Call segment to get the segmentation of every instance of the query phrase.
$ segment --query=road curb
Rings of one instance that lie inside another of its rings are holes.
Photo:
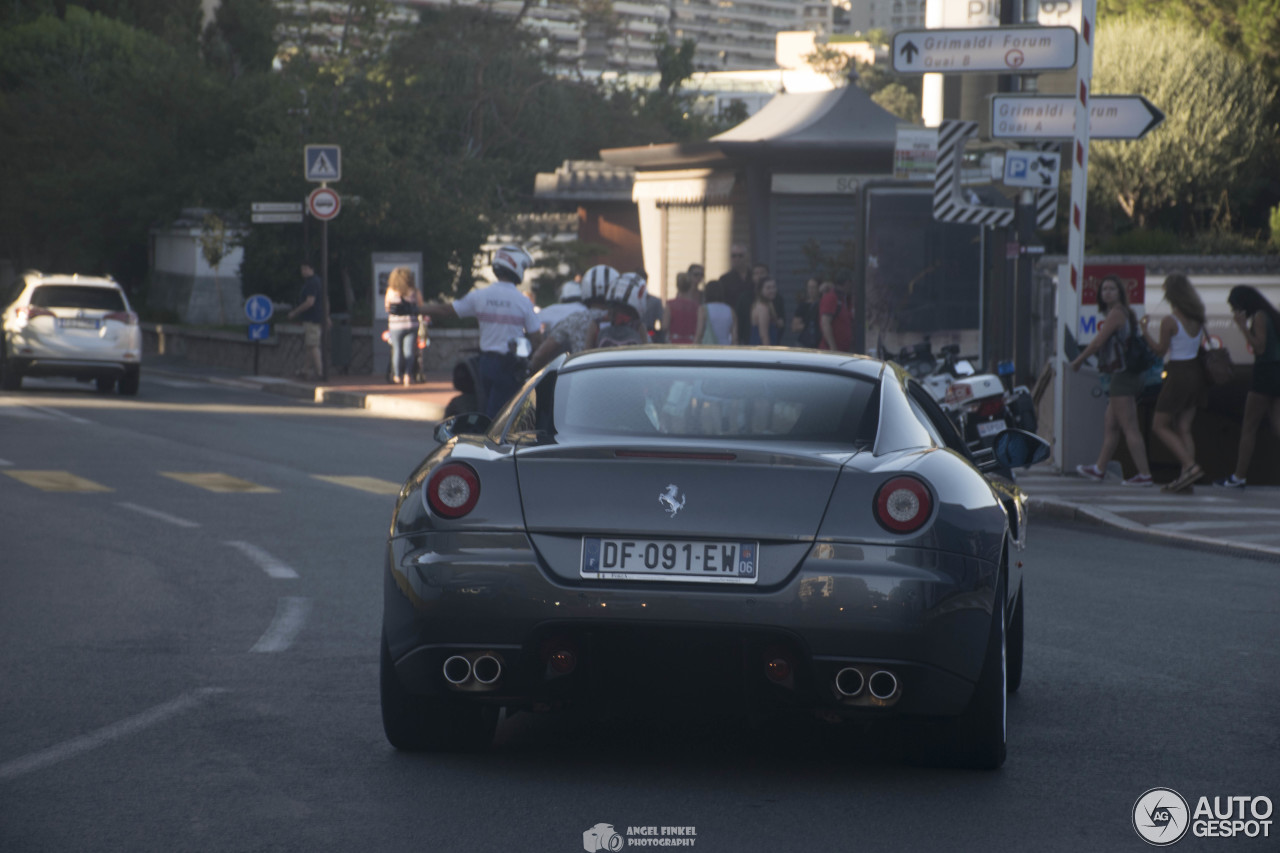
[[[1125,536],[1168,546],[1173,545],[1214,553],[1280,563],[1280,549],[1257,546],[1246,543],[1237,543],[1175,531],[1156,530],[1105,510],[1083,506],[1064,501],[1030,497],[1026,500],[1030,515],[1054,520],[1089,524],[1109,528]]]

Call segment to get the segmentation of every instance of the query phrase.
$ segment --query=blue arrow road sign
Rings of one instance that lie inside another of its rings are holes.
[[[253,323],[248,326],[248,339],[251,341],[267,340],[270,336],[270,324],[266,323]]]
[[[273,304],[270,298],[261,294],[257,294],[248,298],[245,303],[245,313],[250,322],[257,324],[265,323],[273,316]]]
[[[315,182],[335,182],[341,180],[341,146],[328,144],[313,144],[304,146],[305,174],[305,180]]]

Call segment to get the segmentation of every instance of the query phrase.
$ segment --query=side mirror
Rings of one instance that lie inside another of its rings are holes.
[[[1003,465],[1011,469],[1024,467],[1044,461],[1051,455],[1051,447],[1048,442],[1031,432],[1017,429],[1007,429],[997,435],[993,447],[995,458]]]
[[[442,444],[459,435],[470,434],[483,434],[490,428],[492,421],[487,415],[472,412],[453,416],[442,421],[436,426],[433,435],[436,441]]]

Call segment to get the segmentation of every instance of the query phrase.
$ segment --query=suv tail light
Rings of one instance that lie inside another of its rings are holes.
[[[430,510],[438,516],[451,519],[461,518],[471,512],[477,504],[480,491],[478,475],[471,467],[462,463],[449,462],[436,469],[429,478],[426,487],[426,496]]]
[[[17,314],[20,319],[29,322],[36,317],[45,316],[55,316],[51,310],[41,307],[32,305],[28,305],[17,308]]]
[[[921,528],[930,517],[932,509],[932,500],[929,489],[922,481],[913,477],[902,476],[892,479],[882,485],[876,494],[874,502],[875,517],[882,526],[895,533],[910,533]]]
[[[103,320],[110,320],[122,323],[126,325],[138,325],[138,316],[132,312],[124,311],[126,312],[112,312],[105,315]]]

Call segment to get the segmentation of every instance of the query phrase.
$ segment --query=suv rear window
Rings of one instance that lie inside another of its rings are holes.
[[[122,293],[115,288],[83,285],[59,285],[49,284],[37,287],[31,294],[30,304],[37,307],[54,308],[70,308],[94,310],[119,311],[127,310]]]
[[[736,366],[619,365],[561,372],[555,385],[554,428],[557,435],[669,436],[675,438],[723,438],[815,442],[843,447],[875,439],[874,383],[854,376],[803,370]]]

